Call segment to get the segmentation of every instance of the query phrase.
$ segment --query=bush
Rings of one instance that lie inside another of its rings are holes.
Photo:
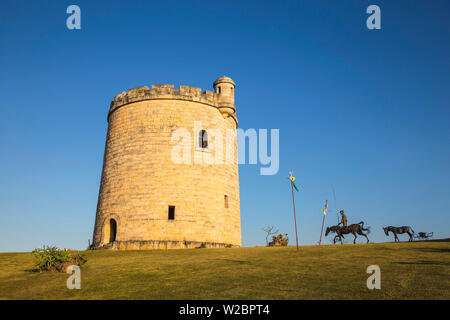
[[[288,234],[287,235],[286,233],[284,238],[282,234],[277,235],[279,236],[274,236],[272,237],[273,241],[269,243],[269,246],[287,246],[289,241]]]
[[[67,250],[61,250],[54,246],[45,246],[44,244],[43,248],[38,248],[32,251],[36,261],[36,266],[38,271],[47,271],[56,270],[64,273],[69,265],[83,265],[87,260],[78,253],[72,253]]]

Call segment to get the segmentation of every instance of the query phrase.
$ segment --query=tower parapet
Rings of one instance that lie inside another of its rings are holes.
[[[220,111],[224,118],[231,117],[235,120],[237,126],[236,108],[234,104],[234,91],[235,85],[234,81],[230,78],[223,76],[215,81],[213,85],[215,92],[207,90],[204,91],[200,88],[182,85],[180,85],[178,90],[174,88],[174,84],[168,84],[152,85],[151,89],[147,86],[136,87],[122,92],[114,97],[110,105],[110,109],[108,115],[108,120],[111,113],[123,106],[133,103],[148,100],[168,99],[173,100],[183,100],[196,102],[208,105],[216,108]]]

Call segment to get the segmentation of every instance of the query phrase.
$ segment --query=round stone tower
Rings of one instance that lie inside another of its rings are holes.
[[[208,91],[201,92],[200,88],[181,85],[177,91],[173,85],[153,85],[151,90],[145,86],[122,92],[113,99],[108,115],[108,127],[94,231],[92,248],[131,249],[213,247],[241,246],[239,187],[236,132],[237,122],[234,101],[235,82],[227,77],[221,77],[214,82],[214,92]]]

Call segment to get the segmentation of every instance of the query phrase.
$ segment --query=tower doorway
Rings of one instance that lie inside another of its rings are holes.
[[[114,219],[110,219],[109,223],[110,225],[110,230],[109,241],[110,243],[115,241],[116,239],[117,224],[115,220]]]
[[[116,241],[117,228],[117,224],[116,220],[111,218],[105,221],[104,229],[103,242],[104,244],[111,243],[115,241]]]

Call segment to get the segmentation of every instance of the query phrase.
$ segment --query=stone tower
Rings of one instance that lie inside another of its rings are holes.
[[[214,82],[214,92],[181,85],[177,91],[173,85],[153,85],[151,91],[147,86],[131,89],[116,96],[111,103],[108,115],[108,126],[94,231],[92,248],[131,249],[178,248],[241,246],[239,185],[236,136],[237,120],[234,101],[235,82],[227,77],[221,77]]]

